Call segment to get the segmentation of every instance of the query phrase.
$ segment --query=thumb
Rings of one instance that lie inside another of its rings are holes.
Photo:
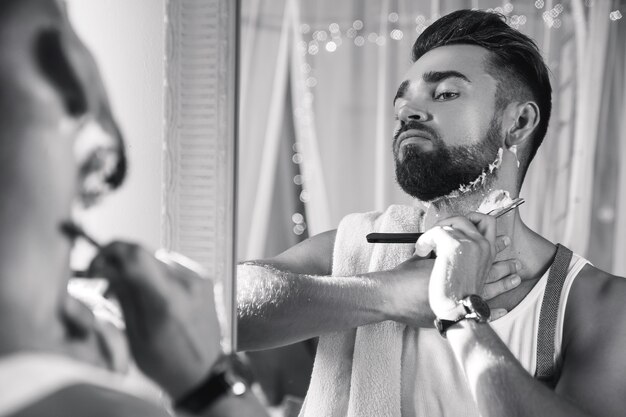
[[[432,251],[436,250],[435,235],[434,229],[440,228],[438,226],[429,230],[420,236],[415,245],[415,254],[420,257],[425,257],[429,255]]]

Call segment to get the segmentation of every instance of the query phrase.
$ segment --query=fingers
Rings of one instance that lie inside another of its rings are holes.
[[[460,231],[464,232],[467,236],[478,236],[482,234],[478,229],[474,223],[467,218],[462,216],[455,216],[442,220],[437,223],[437,226],[448,226]]]
[[[113,284],[117,284],[121,280],[128,282],[144,282],[148,276],[159,276],[163,266],[153,255],[136,244],[116,241],[104,246],[92,261],[89,267],[88,272],[90,276],[98,276],[107,278]]]
[[[64,298],[64,302],[61,306],[61,314],[69,329],[75,334],[80,336],[84,336],[91,332],[94,327],[95,319],[94,315],[91,309],[86,305],[72,296],[69,295]]]
[[[500,253],[501,252],[509,246],[510,246],[511,242],[511,238],[505,235],[501,235],[496,237],[495,243],[495,247],[496,253]]]
[[[519,260],[515,259],[509,259],[496,262],[492,265],[485,282],[490,283],[495,282],[501,279],[510,275],[515,274],[521,270],[521,264]]]
[[[513,274],[497,281],[490,283],[485,284],[481,295],[483,299],[488,300],[492,299],[499,295],[511,290],[515,288],[521,284],[521,279],[519,275]]]
[[[489,242],[494,242],[496,238],[496,218],[492,216],[476,212],[472,212],[467,215],[468,220],[473,223],[476,228]]]

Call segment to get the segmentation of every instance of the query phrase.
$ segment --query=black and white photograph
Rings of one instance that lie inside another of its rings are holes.
[[[626,0],[0,0],[0,343],[0,417],[540,417],[626,417],[626,57]]]

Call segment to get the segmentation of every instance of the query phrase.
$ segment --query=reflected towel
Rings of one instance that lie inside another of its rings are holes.
[[[386,321],[341,332],[337,332],[320,337],[310,385],[300,417],[332,417],[336,416],[363,417],[401,417],[401,362],[404,325],[390,321]],[[423,210],[410,206],[391,206],[383,213],[376,212],[348,215],[342,220],[337,231],[333,256],[333,276],[352,276],[368,272],[392,269],[413,255],[414,244],[368,244],[365,236],[372,232],[418,232],[423,216]]]

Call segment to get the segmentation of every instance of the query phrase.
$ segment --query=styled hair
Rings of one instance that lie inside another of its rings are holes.
[[[427,27],[417,39],[412,48],[412,58],[414,62],[431,50],[445,45],[462,44],[476,45],[487,49],[490,53],[485,64],[486,71],[497,80],[496,101],[496,108],[502,108],[514,100],[533,101],[538,105],[540,120],[532,137],[527,157],[522,157],[521,166],[522,171],[519,180],[520,185],[528,168],[547,132],[551,111],[551,96],[552,90],[549,78],[549,71],[535,42],[530,38],[507,24],[504,15],[477,10],[458,10],[442,17]]]

